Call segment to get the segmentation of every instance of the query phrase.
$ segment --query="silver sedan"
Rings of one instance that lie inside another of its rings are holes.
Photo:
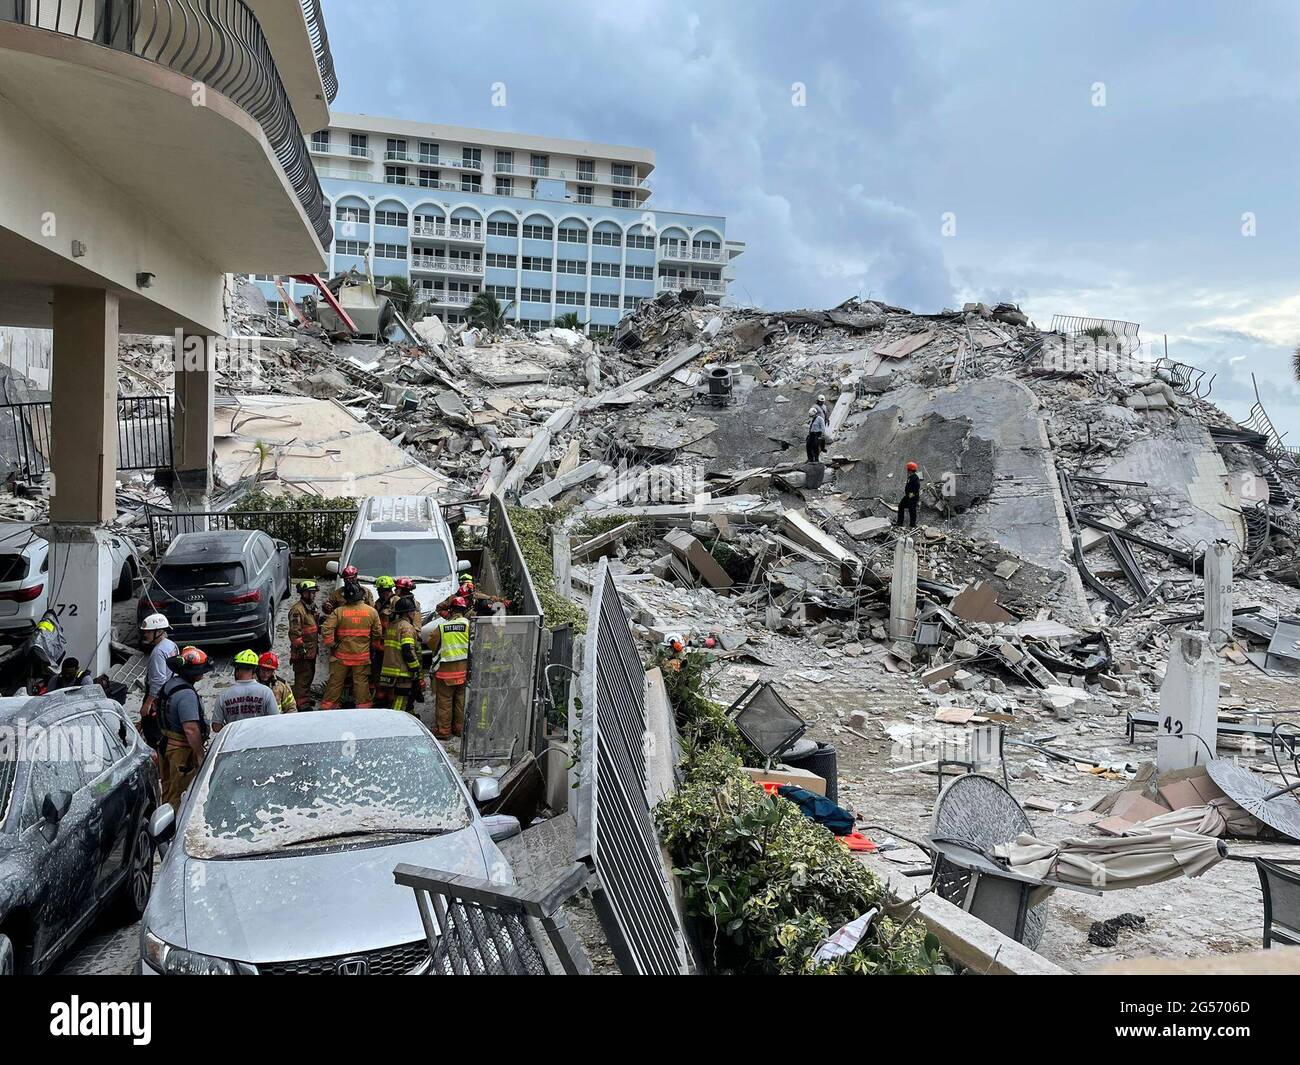
[[[236,721],[217,735],[173,822],[167,805],[155,814],[150,828],[158,843],[169,843],[142,924],[140,971],[145,974],[417,974],[429,966],[429,953],[413,892],[394,883],[393,868],[408,863],[508,884],[514,877],[493,839],[493,829],[508,835],[511,825],[481,818],[454,768],[426,728],[412,714],[362,708],[267,717]]]

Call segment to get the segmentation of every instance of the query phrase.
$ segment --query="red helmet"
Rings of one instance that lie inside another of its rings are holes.
[[[457,609],[466,609],[468,605],[464,597],[458,595],[451,599],[451,606]]]
[[[279,660],[277,655],[273,652],[267,652],[262,654],[258,661],[259,668],[264,668],[274,670],[279,669]]]
[[[355,580],[359,577],[359,572],[356,566],[352,565],[347,565],[341,572],[342,578],[347,581]]]
[[[396,579],[395,588],[399,594],[407,592],[413,591],[415,587],[415,582],[412,578],[406,577],[400,577]]]
[[[909,461],[906,465],[906,469],[910,472],[914,472],[919,469],[918,464],[914,461]]]

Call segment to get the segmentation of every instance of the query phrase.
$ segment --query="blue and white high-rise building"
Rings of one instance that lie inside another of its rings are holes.
[[[649,149],[335,113],[330,126],[311,135],[309,146],[333,219],[334,239],[329,251],[331,275],[363,266],[369,252],[375,277],[405,276],[445,322],[464,321],[466,305],[483,288],[508,304],[508,319],[530,329],[543,328],[570,311],[592,332],[604,333],[641,302],[669,289],[700,288],[709,301],[722,301],[743,243],[727,239],[725,217],[663,210],[651,202],[650,176],[656,162]],[[273,284],[258,278],[271,301],[280,299]],[[288,290],[294,299],[310,290],[299,283]]]

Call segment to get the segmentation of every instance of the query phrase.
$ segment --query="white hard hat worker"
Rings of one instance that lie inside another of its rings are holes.
[[[809,408],[808,413],[810,415],[815,415],[818,413],[818,409],[815,405]]]
[[[166,615],[159,613],[153,613],[144,618],[139,627],[141,631],[148,632],[160,630],[166,630],[170,628],[170,623]]]

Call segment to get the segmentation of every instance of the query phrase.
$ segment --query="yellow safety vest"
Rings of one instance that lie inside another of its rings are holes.
[[[444,664],[466,660],[469,656],[470,636],[470,622],[464,618],[444,618],[439,621],[438,626],[440,633],[439,663]]]

